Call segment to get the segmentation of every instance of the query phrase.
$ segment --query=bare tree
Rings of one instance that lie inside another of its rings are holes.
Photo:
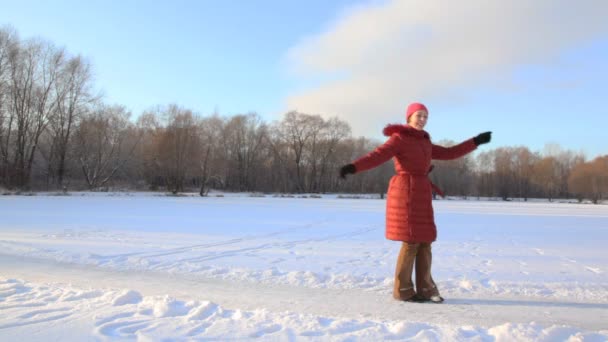
[[[527,199],[532,195],[531,180],[534,165],[539,157],[535,155],[526,147],[518,147],[513,150],[512,162],[512,166],[515,178],[515,192],[516,196],[522,198],[527,201]]]
[[[327,121],[318,115],[310,115],[293,111],[285,114],[284,119],[274,124],[269,131],[268,137],[269,145],[266,158],[270,159],[266,168],[275,185],[279,183],[279,187],[272,187],[276,190],[287,192],[324,192],[342,185],[336,182],[336,166],[346,161],[349,148],[346,145],[346,152],[342,145],[350,136],[350,127],[347,123],[336,118],[331,118]]]
[[[347,123],[336,118],[332,118],[327,121],[325,121],[320,131],[320,141],[316,142],[312,154],[312,164],[310,188],[309,192],[324,192],[329,190],[336,174],[335,165],[339,165],[336,156],[339,144],[351,135],[351,131],[350,127]]]
[[[599,157],[590,162],[578,164],[572,171],[568,181],[569,186],[572,192],[576,193],[579,199],[586,198],[590,199],[593,203],[597,204],[599,201],[608,197],[608,156],[602,156],[604,157]]]
[[[495,171],[494,160],[495,162],[494,154],[494,150],[489,151],[480,153],[477,157],[475,165],[477,170],[477,185],[476,187],[478,196],[493,197],[497,194],[495,190],[494,179]]]
[[[11,185],[12,166],[10,162],[11,142],[11,134],[15,117],[11,108],[11,78],[13,63],[15,59],[13,55],[17,53],[19,46],[18,38],[16,32],[11,28],[5,27],[0,29],[0,181],[7,186]]]
[[[566,196],[566,197],[570,195],[569,189],[568,182],[569,177],[573,169],[580,164],[584,163],[586,158],[583,153],[576,153],[571,151],[565,150],[560,153],[557,158],[559,171],[558,172],[560,179],[560,188],[559,192],[561,196]]]
[[[136,128],[141,139],[135,150],[134,157],[136,164],[136,177],[146,183],[151,190],[156,190],[160,187],[165,185],[158,158],[158,152],[159,140],[163,133],[164,129],[159,122],[159,118],[156,112],[146,111],[139,116],[136,123]]]
[[[59,71],[64,61],[65,53],[63,49],[58,49],[49,43],[33,40],[28,42],[9,57],[11,65],[11,90],[12,94],[11,109],[15,116],[16,133],[15,140],[15,151],[13,162],[17,177],[16,182],[17,187],[26,187],[28,184],[34,158],[40,137],[46,128],[57,104],[52,90],[57,80]]]
[[[134,143],[129,137],[135,132],[129,119],[130,114],[123,106],[101,106],[81,119],[74,135],[76,141],[75,148],[75,154],[78,159],[83,175],[88,186],[92,190],[104,186],[115,176],[117,172],[131,157],[137,145],[137,139]]]
[[[326,132],[325,121],[318,115],[310,115],[304,114],[303,119],[300,124],[307,125],[307,130],[309,134],[305,139],[301,141],[303,149],[301,151],[301,165],[299,174],[302,181],[301,185],[303,191],[312,192],[318,191],[315,186],[315,183],[318,182],[318,169],[322,160],[322,146],[324,143],[325,130]]]
[[[160,165],[160,169],[164,176],[168,190],[174,193],[183,192],[186,180],[195,176],[198,162],[192,157],[201,154],[198,150],[200,147],[199,137],[197,133],[197,125],[192,111],[178,107],[177,105],[170,105],[163,111],[164,119],[167,124],[165,129],[159,140],[158,153],[158,158]]]
[[[66,175],[66,160],[68,156],[70,139],[73,132],[74,125],[89,108],[92,102],[96,100],[91,93],[91,65],[80,56],[76,56],[67,61],[61,72],[55,88],[57,100],[56,113],[50,120],[51,144],[49,154],[49,172],[55,180],[56,184],[60,188],[64,186],[64,179]]]
[[[534,165],[533,170],[532,182],[541,188],[545,197],[551,201],[559,195],[560,187],[560,175],[558,171],[558,163],[555,157],[545,157],[541,159]]]
[[[515,176],[512,167],[513,154],[511,148],[499,148],[495,150],[494,162],[495,168],[495,178],[498,194],[504,201],[511,197],[515,197]]]
[[[227,160],[229,164],[227,177],[229,184],[233,184],[236,189],[240,191],[249,191],[255,189],[256,168],[260,163],[260,152],[266,142],[267,127],[256,113],[251,113],[247,115],[237,115],[232,117],[226,124],[224,128],[224,145],[226,149]]]
[[[222,139],[225,123],[217,114],[213,116],[201,119],[199,123],[198,133],[199,132],[201,146],[199,159],[200,177],[200,188],[199,193],[202,197],[207,195],[212,185],[224,187],[224,180],[220,175],[226,167],[226,161],[222,156]]]
[[[281,160],[294,181],[293,190],[299,192],[303,192],[307,189],[305,175],[307,163],[307,148],[309,148],[318,133],[319,123],[322,123],[322,119],[317,115],[309,115],[292,111],[287,113],[281,122],[275,127],[277,135],[273,147],[278,153],[276,154]],[[278,147],[280,146],[288,149],[280,153]]]

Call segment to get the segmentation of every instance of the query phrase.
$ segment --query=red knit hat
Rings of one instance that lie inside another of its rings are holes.
[[[425,110],[428,114],[428,110],[424,104],[416,102],[413,103],[412,103],[407,107],[406,116],[406,122],[408,121],[410,116],[414,113],[419,110]]]

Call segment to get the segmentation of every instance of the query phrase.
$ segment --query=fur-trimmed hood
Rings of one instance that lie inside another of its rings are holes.
[[[430,139],[430,135],[424,130],[420,131],[415,129],[408,125],[398,124],[388,124],[383,130],[383,134],[389,137],[396,133],[401,135],[405,135],[420,138]]]

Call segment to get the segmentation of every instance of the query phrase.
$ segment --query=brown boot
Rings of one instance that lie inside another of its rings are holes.
[[[407,301],[416,295],[416,291],[414,289],[414,285],[412,281],[412,276],[416,255],[418,252],[418,248],[419,244],[413,243],[403,242],[397,261],[396,267],[393,297],[398,300],[402,300]]]
[[[432,255],[430,243],[420,243],[415,263],[416,279],[416,290],[418,295],[428,300],[432,298],[441,298],[439,292],[431,274]]]

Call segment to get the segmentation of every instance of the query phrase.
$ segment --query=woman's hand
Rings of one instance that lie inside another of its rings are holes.
[[[343,166],[342,166],[340,170],[340,177],[343,179],[345,179],[347,174],[354,174],[356,171],[356,167],[352,164],[348,164]]]
[[[489,131],[480,134],[473,138],[474,142],[477,146],[490,142],[492,133],[493,132]]]

